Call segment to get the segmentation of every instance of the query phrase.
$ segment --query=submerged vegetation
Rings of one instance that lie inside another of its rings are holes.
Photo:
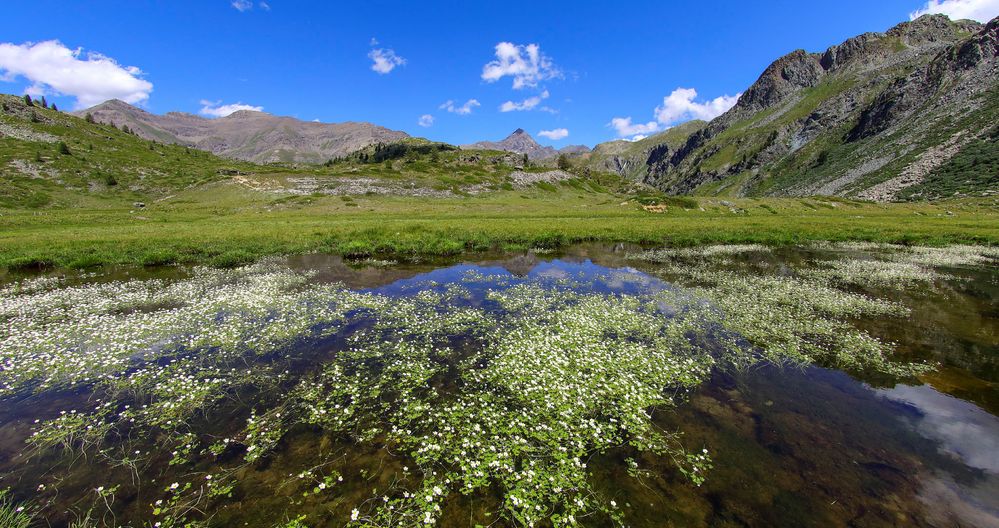
[[[589,461],[612,453],[627,460],[629,474],[639,478],[653,460],[666,460],[693,486],[711,478],[711,446],[687,442],[683,432],[661,427],[656,417],[681,403],[717,369],[740,368],[759,362],[817,364],[907,378],[935,366],[898,361],[890,344],[851,323],[861,317],[905,317],[907,306],[850,290],[850,286],[922,287],[946,276],[939,266],[995,264],[997,252],[987,247],[922,248],[856,244],[828,246],[843,257],[804,263],[786,275],[767,270],[768,247],[748,245],[656,250],[631,255],[683,289],[628,268],[594,272],[579,268],[556,268],[523,277],[472,268],[449,281],[418,280],[389,291],[355,291],[271,260],[229,270],[193,268],[177,279],[102,281],[96,276],[78,283],[51,276],[8,283],[0,293],[0,399],[7,407],[49,396],[59,404],[36,412],[20,459],[26,469],[41,461],[54,469],[48,473],[18,475],[37,488],[36,504],[51,504],[61,495],[116,512],[115,497],[139,494],[141,504],[129,509],[130,522],[148,521],[159,526],[198,526],[226,516],[226,504],[253,495],[253,475],[273,464],[287,475],[268,485],[266,522],[302,526],[335,519],[353,526],[416,526],[443,523],[455,501],[476,500],[472,524],[551,525],[627,525],[630,505],[597,486]],[[81,454],[91,469],[108,468],[108,481],[90,481],[97,494],[59,483],[75,471]],[[319,447],[303,459],[289,458],[290,439],[306,433],[320,435]],[[760,255],[758,275],[735,271],[730,259]],[[362,453],[379,453],[376,465],[357,465]]]

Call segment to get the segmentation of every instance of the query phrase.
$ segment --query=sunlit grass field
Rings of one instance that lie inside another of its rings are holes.
[[[848,240],[922,244],[970,243],[999,245],[999,206],[994,199],[890,205],[827,199],[667,199],[656,212],[649,212],[637,199],[624,195],[579,190],[567,183],[553,190],[538,188],[450,198],[386,196],[302,196],[280,197],[221,182],[202,186],[136,209],[132,204],[4,211],[0,217],[0,266],[13,270],[52,266],[81,268],[109,264],[205,263],[218,266],[238,265],[266,255],[323,252],[352,256],[387,255],[405,259],[458,254],[467,251],[513,250],[534,247],[553,247],[583,241],[625,242],[674,246],[714,243],[757,243],[783,245],[819,240]]]

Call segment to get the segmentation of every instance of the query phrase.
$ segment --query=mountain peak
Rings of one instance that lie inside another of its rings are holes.
[[[527,154],[530,159],[546,159],[555,157],[558,153],[555,149],[549,146],[543,146],[537,143],[531,135],[521,128],[518,128],[503,140],[498,142],[484,141],[465,146],[467,148],[494,150],[498,150],[523,154]]]
[[[88,111],[97,111],[101,110],[112,111],[126,111],[130,112],[139,111],[144,112],[144,110],[119,99],[110,99],[85,110]]]
[[[249,118],[257,116],[266,115],[270,115],[264,112],[253,110],[239,110],[222,117],[224,119],[232,119]]]

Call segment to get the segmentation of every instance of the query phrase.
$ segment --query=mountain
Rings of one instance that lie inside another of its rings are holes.
[[[583,155],[588,153],[592,150],[588,146],[584,145],[568,145],[557,150],[558,154],[564,154],[570,156]]]
[[[816,194],[850,196],[881,201],[966,195],[999,194],[999,46],[997,39],[999,18],[984,25],[969,20],[953,21],[942,15],[927,15],[880,33],[865,33],[819,53],[796,50],[771,64],[730,110],[677,142],[650,149],[642,164],[643,153],[621,156],[630,149],[618,142],[596,146],[591,157],[624,175],[629,173],[670,194],[708,194],[738,196],[800,196]]]
[[[529,159],[534,160],[544,160],[553,158],[558,156],[558,151],[549,146],[543,146],[537,143],[530,134],[519,128],[504,139],[498,142],[483,141],[461,147],[464,149],[498,150],[523,154],[527,154]]]
[[[704,120],[693,120],[676,126],[662,132],[637,141],[617,140],[599,144],[588,154],[582,155],[582,161],[589,169],[613,172],[637,180],[643,180],[648,172],[648,160],[659,158],[660,150],[666,152],[674,150],[683,144],[690,135],[708,125]]]
[[[362,122],[328,123],[308,122],[289,117],[276,116],[262,112],[242,110],[221,118],[210,119],[187,113],[173,112],[161,115],[151,113],[118,100],[111,100],[74,114],[81,117],[90,113],[97,122],[126,126],[141,137],[161,142],[185,145],[226,157],[261,163],[281,161],[288,162],[320,163],[379,142],[390,142],[409,137],[406,133]]]

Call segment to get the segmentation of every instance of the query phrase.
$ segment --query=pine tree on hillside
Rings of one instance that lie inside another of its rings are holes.
[[[34,107],[34,104],[30,96],[31,95],[25,94],[24,97],[24,103],[28,106]]]
[[[59,110],[56,104],[54,102],[51,106],[51,109],[54,111],[58,112]]]
[[[92,114],[88,112],[85,116],[85,121],[88,123],[95,123],[95,120]]]
[[[41,102],[42,108],[48,108],[48,104],[46,99],[44,95],[43,95],[41,99]]]

